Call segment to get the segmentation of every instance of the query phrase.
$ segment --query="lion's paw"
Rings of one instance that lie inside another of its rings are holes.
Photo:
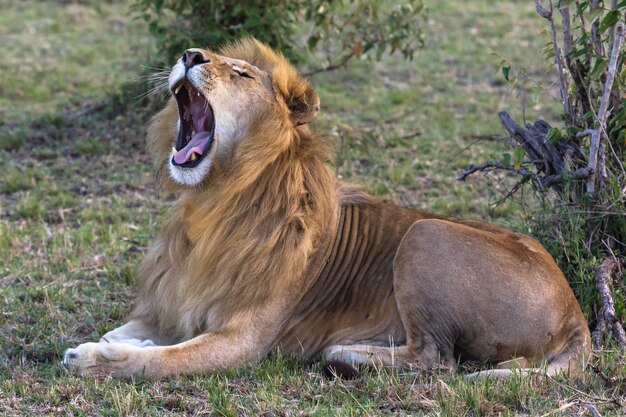
[[[376,366],[381,365],[393,366],[393,358],[391,358],[391,350],[388,348],[382,348],[375,346],[363,344],[353,344],[351,345],[334,345],[327,348],[323,351],[323,356],[326,361],[339,361],[354,364],[367,364]]]
[[[373,354],[363,349],[359,349],[352,346],[339,345],[335,345],[329,347],[325,349],[323,355],[326,361],[330,361],[335,360],[354,364],[355,363],[364,363],[368,361]]]
[[[65,368],[75,375],[97,375],[128,376],[132,375],[133,364],[130,360],[134,353],[137,347],[127,344],[117,343],[90,343],[82,344],[75,348],[66,350],[62,363]]]

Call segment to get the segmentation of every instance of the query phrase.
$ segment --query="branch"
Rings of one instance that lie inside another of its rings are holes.
[[[536,174],[530,172],[526,169],[522,167],[523,168],[516,169],[512,166],[507,166],[499,162],[493,161],[489,161],[482,164],[478,165],[471,164],[469,168],[461,172],[456,178],[459,181],[464,181],[466,177],[476,172],[483,171],[488,171],[494,169],[498,169],[503,170],[524,176],[536,177]]]
[[[550,128],[548,124],[540,120],[533,125],[527,124],[528,132],[514,121],[508,113],[501,111],[498,115],[502,125],[512,138],[518,142],[524,149],[526,153],[535,166],[538,172],[543,171],[545,175],[552,175],[560,173],[563,168],[562,158],[558,154],[552,145],[544,139]]]
[[[569,7],[564,7],[559,9],[562,17],[563,46],[563,51],[566,58],[572,51],[574,42],[573,37],[571,30],[571,20],[569,11]]]
[[[601,298],[603,305],[600,313],[606,327],[612,331],[614,337],[622,348],[626,348],[626,335],[623,327],[621,323],[618,319],[615,312],[614,302],[611,293],[611,275],[617,267],[617,262],[611,257],[607,257],[596,269],[595,283]]]
[[[571,172],[568,171],[563,173],[558,174],[544,177],[541,181],[541,184],[543,188],[549,187],[555,184],[561,183],[565,178],[569,178],[575,180],[580,180],[589,178],[590,175],[592,175],[592,170],[588,167],[583,167]]]
[[[67,121],[73,121],[82,117],[93,114],[99,112],[107,107],[107,101],[103,101],[83,108],[74,112],[70,113],[65,117]]]
[[[615,26],[611,27],[610,27],[608,32],[609,40],[609,44],[613,44],[614,40],[615,30]],[[610,10],[616,10],[617,8],[617,0],[611,0],[611,5]]]
[[[532,178],[540,188],[546,188],[562,182],[566,177],[574,180],[580,180],[588,178],[591,173],[589,168],[587,167],[580,168],[572,172],[568,171],[562,172],[558,174],[543,177],[531,172],[524,168],[516,169],[512,166],[507,166],[495,161],[489,161],[479,165],[472,164],[469,168],[462,171],[455,179],[459,181],[464,181],[468,176],[477,172],[488,171],[495,169],[507,171],[519,175]]]
[[[598,125],[591,136],[591,146],[588,167],[592,169],[594,173],[588,180],[586,186],[588,194],[593,196],[595,192],[595,188],[598,159],[598,152],[602,135],[606,134],[606,120],[609,112],[607,112],[614,80],[616,73],[616,69],[620,51],[624,38],[624,22],[617,22],[615,29],[615,35],[607,73],[607,77],[605,83],[601,102],[597,117]]]
[[[555,57],[554,56],[560,87],[560,91],[565,113],[568,119],[571,119],[570,102],[568,92],[568,83],[564,73],[564,67],[562,59],[562,55],[559,47],[556,35],[557,30],[556,29],[552,11],[552,2],[550,1],[550,9],[549,11],[543,8],[541,4],[541,0],[535,0],[536,11],[543,17],[549,21],[550,25],[551,36]]]
[[[332,71],[346,66],[349,61],[354,57],[355,53],[352,52],[344,56],[343,56],[339,62],[335,64],[331,63],[330,62],[328,66],[316,69],[309,72],[303,73],[303,76],[308,77],[319,73]]]
[[[602,44],[601,35],[599,32],[600,19],[598,18],[592,23],[591,28],[591,41],[596,57],[604,57],[604,49]],[[590,5],[590,11],[592,11],[599,7],[600,7],[600,0],[591,0]]]
[[[457,181],[463,181],[470,175],[480,171],[489,171],[495,169],[507,171],[531,179],[538,189],[553,187],[558,194],[563,190],[562,183],[567,180],[583,180],[588,178],[594,171],[583,162],[585,157],[575,140],[566,141],[562,138],[549,142],[546,138],[551,129],[550,125],[543,120],[539,120],[533,123],[527,123],[525,129],[514,121],[508,113],[500,111],[499,116],[501,123],[512,139],[522,146],[528,158],[535,168],[533,173],[523,166],[517,169],[513,166],[508,166],[499,162],[491,161],[478,165],[472,164],[469,168],[462,171],[457,177]],[[516,191],[526,180],[522,181],[512,188],[512,192]],[[510,197],[510,191],[505,198]],[[582,163],[576,162],[580,159]]]

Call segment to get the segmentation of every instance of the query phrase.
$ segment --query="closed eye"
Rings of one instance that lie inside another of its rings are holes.
[[[248,73],[244,71],[237,68],[233,68],[233,69],[237,75],[248,78],[253,79],[254,79],[254,77]]]

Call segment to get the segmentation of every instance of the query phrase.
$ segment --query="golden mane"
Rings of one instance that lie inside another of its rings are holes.
[[[227,327],[223,320],[240,323],[250,319],[237,316],[240,307],[246,311],[255,311],[249,306],[262,303],[290,283],[288,279],[300,280],[323,230],[327,230],[336,216],[337,182],[327,165],[330,149],[324,139],[311,133],[307,125],[293,126],[286,117],[275,117],[261,122],[262,126],[251,129],[256,134],[241,141],[234,150],[231,164],[227,167],[216,164],[205,186],[199,189],[183,190],[170,210],[162,233],[150,250],[139,269],[141,295],[132,316],[159,319],[155,325],[165,332],[181,337],[189,337],[202,331]],[[224,54],[245,60],[271,73],[275,88],[285,102],[306,94],[311,89],[283,57],[257,41],[248,39],[224,48]],[[158,168],[166,162],[177,115],[174,102],[153,119],[147,145],[157,150],[154,154]],[[169,188],[179,187],[166,180]]]

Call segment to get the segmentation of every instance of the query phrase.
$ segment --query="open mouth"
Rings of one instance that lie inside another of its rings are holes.
[[[180,128],[173,151],[172,164],[178,166],[189,168],[197,166],[209,152],[213,143],[215,124],[213,109],[204,97],[190,82],[185,80],[175,88],[174,93],[178,105],[180,121]]]

